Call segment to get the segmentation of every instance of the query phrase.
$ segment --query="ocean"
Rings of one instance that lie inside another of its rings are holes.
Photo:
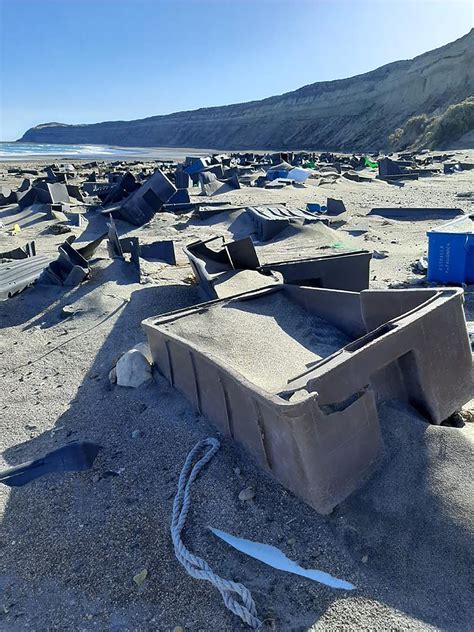
[[[55,144],[8,142],[0,142],[0,161],[40,160],[38,159],[57,158],[106,160],[141,158],[146,159],[169,160],[182,160],[188,155],[201,156],[212,152],[212,150],[198,150],[190,148],[162,148],[158,147],[136,148],[129,147],[125,148],[102,145],[77,145]]]

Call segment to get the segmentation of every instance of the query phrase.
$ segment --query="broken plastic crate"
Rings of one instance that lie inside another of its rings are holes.
[[[127,221],[136,226],[140,226],[151,220],[155,212],[159,211],[162,207],[177,190],[167,177],[158,169],[147,179],[145,183],[133,192],[122,204],[118,213],[121,219]]]
[[[372,256],[370,252],[362,250],[347,253],[310,258],[302,258],[291,261],[275,262],[262,265],[260,269],[264,272],[268,271],[277,272],[282,275],[284,283],[357,292],[369,288],[370,263]]]
[[[43,255],[36,255],[0,264],[0,300],[4,300],[11,297],[34,283],[41,275],[50,263],[50,258]]]
[[[232,282],[232,278],[244,269],[256,272],[254,276],[247,275],[245,280],[249,285],[241,291],[253,289],[278,282],[278,278],[273,273],[278,272],[285,283],[294,283],[308,286],[357,291],[368,288],[371,254],[367,251],[358,251],[342,254],[275,262],[261,265],[250,237],[227,243],[220,237],[214,237],[204,241],[196,241],[183,248],[190,262],[202,296],[206,300],[229,296],[227,282]],[[209,246],[216,241],[218,245],[214,250]]]
[[[143,321],[155,365],[164,376],[191,401],[196,409],[215,423],[221,432],[238,442],[275,478],[321,513],[328,513],[360,485],[374,470],[382,454],[381,436],[376,403],[382,399],[398,398],[411,404],[432,423],[439,424],[472,397],[472,358],[463,310],[463,292],[457,289],[389,290],[367,290],[357,293],[287,285],[280,285],[192,307]]]
[[[261,206],[257,207],[247,207],[246,212],[252,220],[255,226],[257,239],[260,241],[268,241],[284,230],[291,224],[303,224],[321,221],[327,223],[327,221],[322,216],[318,216],[304,209],[298,208],[292,209],[282,206],[268,207]]]
[[[464,214],[463,210],[458,208],[436,207],[388,207],[386,208],[372,208],[368,215],[376,215],[390,219],[413,221],[419,220],[423,221],[431,219],[438,219],[443,218],[448,219],[456,217]]]
[[[460,284],[474,282],[474,223],[470,216],[464,216],[446,223],[428,232],[428,281]]]

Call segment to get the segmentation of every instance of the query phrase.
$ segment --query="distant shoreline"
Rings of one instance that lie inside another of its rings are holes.
[[[283,149],[276,147],[270,149],[254,148],[225,149],[182,147],[134,147],[110,145],[86,145],[74,144],[22,142],[18,141],[0,141],[0,163],[6,162],[10,163],[15,162],[51,160],[87,161],[94,160],[112,161],[117,160],[124,161],[142,159],[153,159],[165,161],[182,161],[188,156],[207,156],[212,154],[235,153],[252,153],[263,154],[283,152],[313,152],[317,153],[328,152],[342,154],[352,153],[335,149],[320,148],[308,149],[297,148]],[[30,148],[43,148],[43,151],[26,151]],[[55,148],[50,152],[48,148]],[[87,151],[88,147],[92,151]]]
[[[207,155],[211,153],[220,153],[216,150],[207,149],[161,147],[126,147],[103,145],[58,144],[2,141],[0,145],[0,163],[8,163],[29,161],[62,160],[76,161],[105,160],[109,161],[120,160],[154,159],[161,160],[182,160],[188,155]]]

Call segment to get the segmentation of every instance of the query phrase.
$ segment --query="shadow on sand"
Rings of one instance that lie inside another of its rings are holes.
[[[94,335],[90,368],[72,385],[70,398],[54,429],[6,451],[2,457],[12,465],[34,458],[71,440],[91,440],[104,446],[92,469],[83,473],[48,476],[11,491],[3,518],[0,546],[0,626],[5,630],[168,630],[179,624],[190,630],[241,630],[240,621],[226,610],[218,592],[208,584],[190,578],[176,561],[169,534],[172,500],[185,455],[198,439],[217,433],[160,377],[139,389],[111,387],[106,376],[117,355],[145,338],[139,324],[145,318],[199,302],[196,289],[182,285],[138,289],[115,319],[109,333]],[[252,591],[260,616],[275,621],[277,630],[304,630],[339,609],[349,629],[373,629],[368,607],[366,620],[352,619],[351,611],[362,598],[372,600],[372,608],[390,607],[409,617],[444,630],[468,630],[472,621],[472,537],[466,528],[472,517],[463,486],[469,482],[468,461],[472,446],[458,429],[429,427],[411,408],[388,402],[379,409],[386,448],[385,462],[377,474],[329,517],[320,516],[250,464],[238,448],[223,441],[223,447],[195,485],[192,508],[185,537],[187,544],[222,575],[242,582]],[[278,546],[290,557],[305,566],[319,568],[356,584],[357,592],[340,592],[269,568],[230,549],[206,530],[209,525],[246,537]],[[250,484],[256,484],[256,500],[245,503],[238,501],[238,491]],[[81,354],[83,342],[75,340],[66,351],[72,363]],[[84,285],[74,293],[73,299],[102,291],[94,284]],[[49,313],[36,316],[52,326],[61,308],[61,300]],[[403,625],[387,610],[387,629],[403,629]],[[136,586],[132,577],[144,568],[149,574],[142,586]],[[25,310],[20,319],[11,314],[8,324],[29,321],[34,315]],[[37,307],[43,311],[50,304],[46,300]]]

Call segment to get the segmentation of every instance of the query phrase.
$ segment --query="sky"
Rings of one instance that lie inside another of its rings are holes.
[[[0,0],[0,140],[16,140],[30,127],[44,122],[87,123],[109,120],[126,120],[209,106],[248,101],[290,91],[310,83],[353,76],[400,59],[408,59],[461,37],[474,26],[474,0]]]

